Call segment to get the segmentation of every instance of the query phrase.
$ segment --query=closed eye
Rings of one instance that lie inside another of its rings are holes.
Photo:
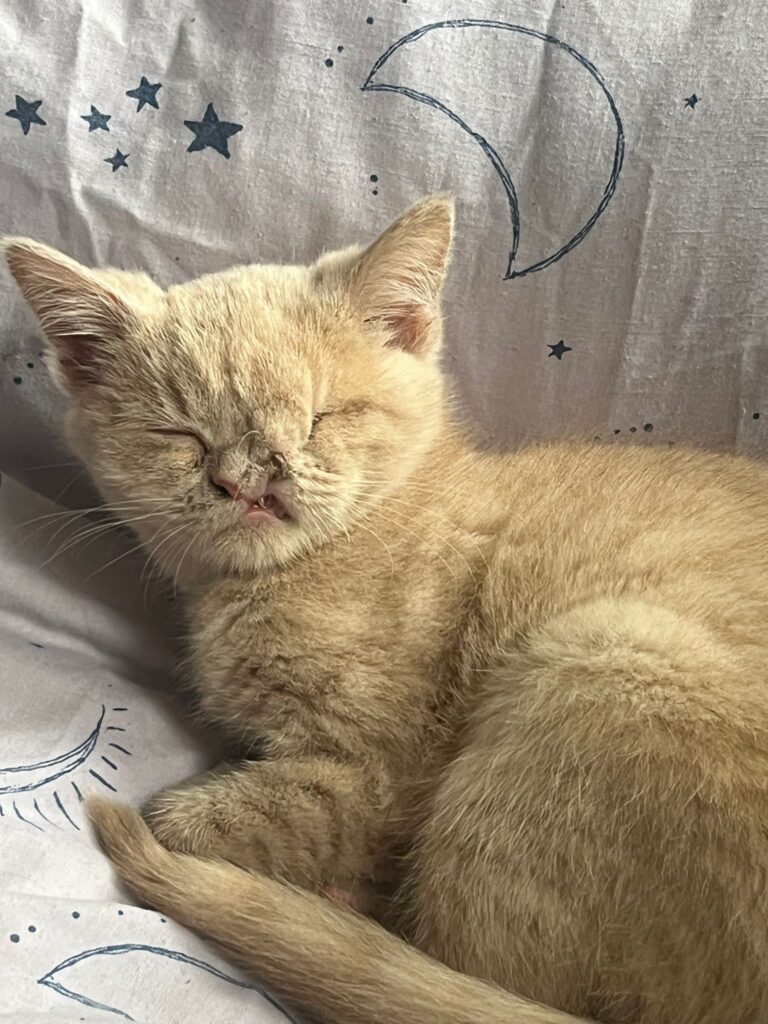
[[[167,436],[171,438],[189,438],[194,440],[199,444],[204,454],[210,450],[209,444],[197,432],[188,430],[166,427],[160,427],[149,430],[152,433]]]
[[[327,412],[320,413],[315,413],[312,419],[311,429],[309,434],[310,440],[313,436],[316,428],[319,424],[325,417],[330,414]]]

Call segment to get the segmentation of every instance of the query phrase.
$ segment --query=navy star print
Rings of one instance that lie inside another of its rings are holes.
[[[242,130],[242,125],[219,120],[212,103],[209,103],[203,116],[203,120],[199,122],[185,120],[184,124],[194,133],[195,137],[188,147],[187,152],[197,151],[210,147],[226,158],[230,158],[227,139]]]
[[[159,110],[157,99],[157,92],[162,87],[162,83],[150,84],[145,76],[141,76],[140,85],[134,89],[126,91],[126,95],[130,97],[138,100],[137,113],[147,104]]]
[[[90,110],[92,112],[88,115],[81,115],[81,119],[87,121],[89,125],[89,133],[100,128],[108,133],[110,130],[107,123],[111,118],[111,115],[101,113],[95,106],[91,105]]]
[[[114,156],[109,158],[105,158],[104,162],[107,162],[111,164],[113,173],[117,171],[119,168],[128,166],[127,161],[127,157],[131,154],[123,154],[118,148]]]
[[[41,100],[31,101],[27,101],[17,94],[15,97],[16,104],[16,108],[6,112],[6,116],[17,119],[20,122],[24,136],[28,134],[30,129],[31,124],[46,125],[46,122],[39,116],[37,112],[43,101]]]
[[[571,347],[565,345],[563,340],[561,340],[555,345],[547,345],[552,350],[548,353],[548,357],[555,356],[559,362],[566,352],[572,351]]]

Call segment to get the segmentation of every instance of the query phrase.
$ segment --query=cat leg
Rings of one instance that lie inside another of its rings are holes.
[[[221,769],[159,794],[149,804],[144,814],[157,839],[172,850],[225,859],[247,870],[262,872],[313,889],[336,889],[336,896],[356,901],[362,897],[365,881],[372,877],[387,796],[383,772],[375,777],[356,765],[320,759],[247,762]]]

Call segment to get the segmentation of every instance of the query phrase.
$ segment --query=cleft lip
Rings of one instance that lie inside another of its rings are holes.
[[[251,523],[287,520],[291,518],[290,514],[284,502],[274,489],[268,486],[264,493],[257,498],[241,495],[240,499],[247,505],[243,517]]]
[[[260,509],[271,512],[279,519],[287,518],[288,514],[284,504],[274,492],[268,491],[254,503]]]

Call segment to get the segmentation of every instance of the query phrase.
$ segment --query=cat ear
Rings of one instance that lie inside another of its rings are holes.
[[[426,199],[412,207],[384,232],[357,260],[351,271],[351,291],[353,302],[368,322],[378,322],[388,334],[388,344],[417,355],[427,354],[439,345],[441,334],[440,296],[448,265],[453,234],[454,204],[451,196],[437,195]]]
[[[55,354],[59,383],[73,393],[99,382],[112,343],[125,337],[137,323],[136,313],[129,298],[119,286],[119,272],[104,272],[92,271],[52,248],[24,238],[6,238],[3,242],[9,267],[26,300],[38,318],[44,333]]]

